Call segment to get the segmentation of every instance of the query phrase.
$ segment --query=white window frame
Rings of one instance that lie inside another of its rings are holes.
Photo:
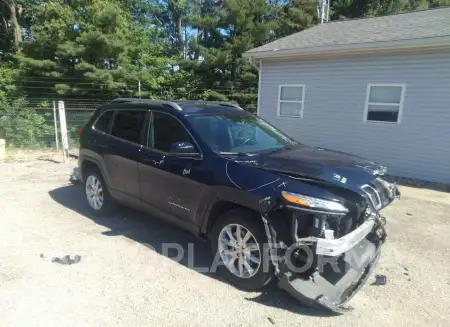
[[[305,94],[306,88],[305,84],[280,84],[279,86],[278,95],[278,99],[277,116],[280,117],[288,117],[299,118],[303,118],[303,114],[305,98]],[[281,91],[283,87],[295,87],[302,88],[302,101],[294,100],[282,100],[281,97]],[[289,115],[281,114],[280,110],[281,108],[281,103],[301,103],[301,107],[300,114],[299,116],[293,115]]]
[[[363,123],[378,124],[392,124],[396,125],[401,124],[402,115],[403,111],[405,94],[406,90],[406,84],[400,83],[370,83],[367,85],[366,94],[365,107],[363,119]],[[373,102],[369,102],[370,95],[370,91],[372,86],[379,87],[377,86],[388,87],[400,87],[402,88],[401,92],[400,103],[389,103]],[[390,106],[397,105],[399,106],[398,117],[396,122],[379,121],[371,120],[367,120],[368,114],[368,109],[369,105]]]

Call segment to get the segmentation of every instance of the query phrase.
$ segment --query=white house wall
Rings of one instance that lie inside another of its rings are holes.
[[[388,166],[389,173],[396,175],[450,184],[450,53],[432,53],[372,56],[314,60],[262,60],[260,87],[259,115],[302,143],[353,153],[376,161]],[[367,83],[399,83],[406,84],[406,89],[401,124],[363,122]],[[278,90],[280,84],[304,84],[306,88],[303,118],[277,117]]]

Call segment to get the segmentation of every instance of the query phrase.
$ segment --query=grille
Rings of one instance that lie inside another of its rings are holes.
[[[362,190],[366,193],[372,204],[375,209],[378,210],[383,206],[379,191],[374,187],[370,185],[364,185],[362,188]]]

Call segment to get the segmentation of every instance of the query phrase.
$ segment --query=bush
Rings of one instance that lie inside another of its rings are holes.
[[[0,101],[0,138],[5,139],[7,146],[14,147],[29,148],[43,146],[48,146],[53,139],[53,127],[46,123],[45,119],[34,110],[27,108],[27,103],[25,99],[20,98],[11,102],[6,100]]]

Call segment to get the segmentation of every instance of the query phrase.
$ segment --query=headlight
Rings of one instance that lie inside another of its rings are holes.
[[[299,194],[295,193],[288,192],[282,191],[282,197],[289,202],[295,204],[310,208],[326,210],[326,211],[343,212],[348,212],[348,209],[341,204],[336,202],[317,198]]]

